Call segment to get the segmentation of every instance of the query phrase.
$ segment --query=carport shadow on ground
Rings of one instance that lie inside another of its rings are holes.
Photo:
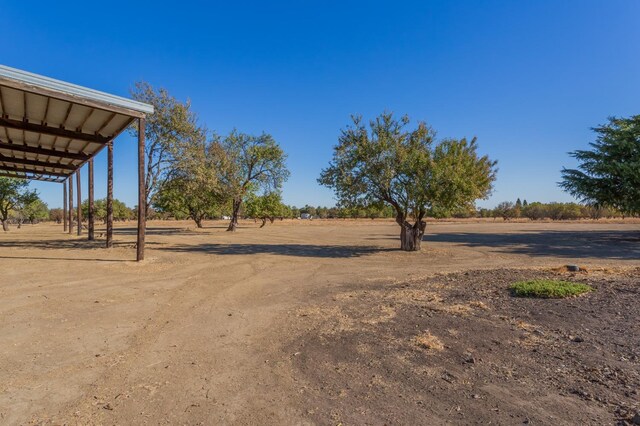
[[[85,238],[79,239],[72,239],[38,240],[4,241],[0,241],[0,248],[19,249],[60,250],[79,250],[84,251],[101,249],[105,249],[105,241],[100,239],[89,241]],[[88,258],[68,257],[49,257],[37,255],[23,255],[19,252],[10,252],[10,255],[0,255],[0,259],[22,259],[45,260],[95,261],[114,262],[133,262],[133,260],[119,259],[110,259],[108,256],[109,251],[96,251],[97,257]],[[132,242],[114,241],[113,248],[134,248],[136,244]],[[151,242],[146,244],[152,246],[158,244]]]
[[[204,253],[220,255],[239,255],[270,254],[288,256],[325,258],[353,258],[372,254],[380,252],[393,251],[398,250],[374,246],[355,246],[300,244],[200,244],[196,245],[182,245],[158,248],[159,250],[191,253]]]
[[[79,238],[75,238],[75,234],[66,239],[47,239],[17,240],[0,241],[0,248],[35,249],[55,250],[56,249],[77,249],[84,250],[105,248],[105,229],[99,227],[95,230],[97,239],[90,241],[86,239],[86,231],[83,232],[83,236]],[[108,258],[108,251],[95,257],[89,258],[67,257],[51,257],[31,255],[19,255],[13,254],[0,256],[0,259],[22,259],[45,260],[95,261],[114,262],[127,262],[130,260],[122,259],[112,259]],[[160,235],[189,234],[187,229],[178,227],[147,227],[146,234],[151,236],[156,235]],[[123,235],[137,235],[137,228],[131,227],[129,228],[118,228],[114,229],[114,236]],[[119,241],[115,240],[113,243],[113,248],[135,248],[135,242]],[[146,247],[152,247],[159,244],[158,243],[146,241]]]
[[[504,252],[535,256],[551,256],[569,258],[603,258],[623,260],[640,260],[640,232],[625,231],[533,231],[531,232],[509,233],[448,233],[428,234],[422,239],[426,244],[432,242],[461,244],[470,247],[488,247]]]

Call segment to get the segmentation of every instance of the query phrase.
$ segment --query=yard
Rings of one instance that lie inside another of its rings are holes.
[[[226,223],[208,221],[200,231],[187,222],[149,222],[146,261],[133,263],[135,228],[132,222],[117,225],[113,250],[62,233],[61,226],[46,224],[22,227],[0,235],[0,419],[2,423],[124,424],[135,418],[155,424],[383,424],[484,423],[613,424],[631,419],[639,409],[640,367],[638,314],[640,239],[638,223],[480,223],[448,222],[429,223],[421,253],[400,252],[397,225],[388,221],[335,221],[283,221],[258,229],[259,224],[245,222],[236,234],[224,232]],[[597,291],[571,299],[525,299],[512,297],[507,289],[514,280],[552,277],[591,284]],[[571,274],[560,268],[567,264],[578,264],[587,271]]]

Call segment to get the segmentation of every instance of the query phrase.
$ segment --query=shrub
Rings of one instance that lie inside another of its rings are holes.
[[[532,220],[537,220],[544,219],[548,214],[547,210],[547,206],[539,202],[534,202],[529,204],[523,210],[523,215],[528,218]]]
[[[502,217],[504,221],[516,217],[516,209],[514,203],[510,202],[500,202],[494,210],[494,217]]]
[[[552,298],[562,298],[579,295],[585,293],[590,292],[595,290],[590,286],[585,284],[557,280],[539,279],[538,280],[520,281],[513,284],[510,289],[513,295],[517,297]]]

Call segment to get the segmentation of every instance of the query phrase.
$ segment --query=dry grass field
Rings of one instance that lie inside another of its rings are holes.
[[[280,221],[262,228],[247,221],[236,234],[225,233],[223,222],[208,222],[203,230],[187,222],[149,222],[146,261],[134,263],[135,223],[117,224],[114,249],[61,233],[61,226],[49,224],[22,227],[0,236],[0,424],[440,424],[444,423],[543,424],[614,424],[629,421],[640,408],[639,296],[640,292],[640,223],[565,223],[439,222],[428,225],[422,253],[399,252],[398,226],[388,221],[335,221]],[[594,285],[596,292],[576,298],[560,300],[513,299],[507,289],[514,279],[557,276]],[[586,272],[569,274],[558,267],[578,263]]]

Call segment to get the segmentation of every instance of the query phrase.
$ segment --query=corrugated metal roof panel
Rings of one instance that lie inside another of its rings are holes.
[[[3,66],[0,66],[0,170],[12,173],[48,173],[57,176],[67,176],[104,148],[106,144],[120,134],[134,120],[154,111],[150,105],[145,104]]]
[[[154,110],[152,105],[147,104],[133,100],[88,88],[36,74],[9,67],[0,64],[0,77],[2,77],[22,82],[39,87],[46,88],[50,90],[84,98],[103,103],[129,109],[147,114],[152,114]]]

